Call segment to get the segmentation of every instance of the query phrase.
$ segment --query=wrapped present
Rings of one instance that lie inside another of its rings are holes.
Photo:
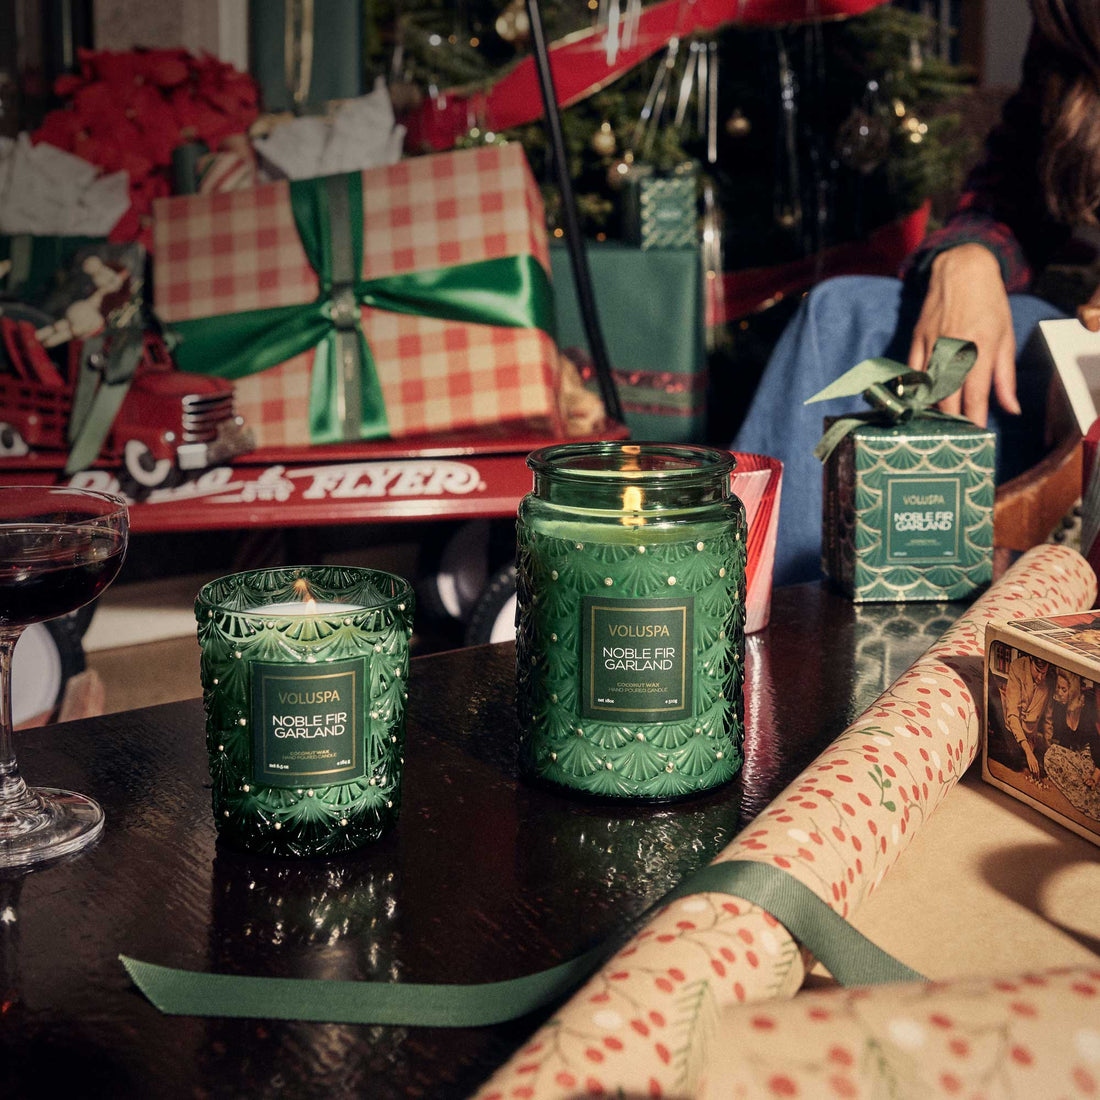
[[[597,309],[626,422],[634,438],[667,442],[705,442],[707,376],[703,323],[702,270],[698,248],[641,249],[613,243],[588,245],[587,254]],[[587,347],[568,251],[563,247],[550,248],[555,297],[556,327],[561,348]],[[590,383],[594,374],[590,366],[584,371]]]
[[[870,412],[827,420],[826,432],[814,453],[825,463],[822,544],[822,568],[853,601],[951,600],[966,597],[992,580],[995,435],[965,419],[939,412],[934,405],[957,389],[977,356],[974,344],[942,337],[936,344],[927,371],[911,372],[902,364],[883,358],[864,361],[809,400],[813,401],[860,394],[874,407]]]
[[[699,238],[698,215],[698,168],[693,162],[686,162],[670,172],[658,172],[648,165],[633,164],[623,183],[623,239],[643,249],[688,248],[696,245]]]
[[[500,422],[538,422],[560,435],[556,395],[559,371],[541,200],[520,146],[511,144],[417,158],[362,173],[268,184],[246,191],[162,199],[156,206],[156,311],[180,340],[174,353],[179,368],[235,380],[238,410],[255,429],[259,446],[293,446],[448,431]]]

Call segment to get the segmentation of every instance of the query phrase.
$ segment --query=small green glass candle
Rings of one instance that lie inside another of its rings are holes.
[[[517,698],[521,728],[520,759],[524,775],[592,795],[644,801],[669,800],[705,791],[733,779],[742,763],[745,575],[745,520],[743,507],[729,488],[735,460],[728,452],[692,446],[600,442],[559,445],[534,452],[527,461],[534,474],[534,490],[520,503],[518,527]]]
[[[285,856],[331,855],[356,849],[378,838],[395,823],[399,812],[413,595],[408,582],[391,574],[363,568],[315,566],[259,570],[231,575],[204,586],[196,602],[213,805],[218,836],[243,850]]]

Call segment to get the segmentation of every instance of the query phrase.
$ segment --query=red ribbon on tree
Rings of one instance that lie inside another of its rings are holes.
[[[643,10],[632,44],[619,49],[613,63],[608,64],[604,28],[593,27],[567,36],[550,46],[550,58],[559,104],[566,108],[597,92],[667,46],[673,38],[714,31],[730,24],[757,28],[859,15],[881,5],[885,0],[662,0]],[[404,121],[408,131],[407,144],[411,151],[440,151],[452,148],[457,138],[469,130],[473,119],[480,128],[499,132],[540,119],[543,109],[533,57],[527,56],[487,89],[470,94],[450,90],[427,100]]]

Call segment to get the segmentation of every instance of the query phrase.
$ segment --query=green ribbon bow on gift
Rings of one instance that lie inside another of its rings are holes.
[[[911,371],[906,365],[885,357],[876,357],[862,361],[809,399],[804,404],[860,394],[873,407],[871,411],[840,417],[829,426],[813,451],[823,463],[845,436],[863,423],[896,424],[922,417],[968,422],[965,417],[944,413],[934,408],[936,404],[957,390],[977,359],[977,347],[973,342],[942,336],[936,341],[926,371]]]
[[[553,336],[553,301],[547,272],[532,255],[518,255],[372,279],[362,279],[364,236],[362,175],[351,174],[290,182],[292,213],[307,257],[320,281],[320,295],[311,303],[255,310],[174,323],[173,330],[180,340],[173,356],[179,369],[234,379],[260,372],[311,349],[316,349],[310,384],[309,431],[314,444],[386,437],[389,429],[375,362],[361,323],[361,307],[366,306],[411,315],[503,327],[539,328]]]

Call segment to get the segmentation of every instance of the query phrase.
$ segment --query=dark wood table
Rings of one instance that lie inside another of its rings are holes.
[[[19,737],[20,764],[29,781],[70,787],[97,796],[108,815],[104,836],[94,848],[62,864],[0,882],[0,1096],[175,1097],[425,1097],[438,1100],[469,1095],[538,1025],[537,1017],[486,1029],[443,1029],[331,1025],[161,1016],[132,986],[117,959],[120,952],[148,961],[199,970],[299,977],[464,982],[509,978],[562,961],[616,933],[692,870],[704,864],[956,617],[961,605],[854,605],[816,585],[776,591],[771,625],[748,641],[746,764],[739,782],[720,792],[672,807],[614,806],[582,801],[516,781],[514,760],[513,649],[509,643],[418,658],[412,668],[402,818],[396,831],[376,846],[347,858],[297,862],[239,854],[216,845],[210,808],[201,703],[198,699],[30,731]]]

